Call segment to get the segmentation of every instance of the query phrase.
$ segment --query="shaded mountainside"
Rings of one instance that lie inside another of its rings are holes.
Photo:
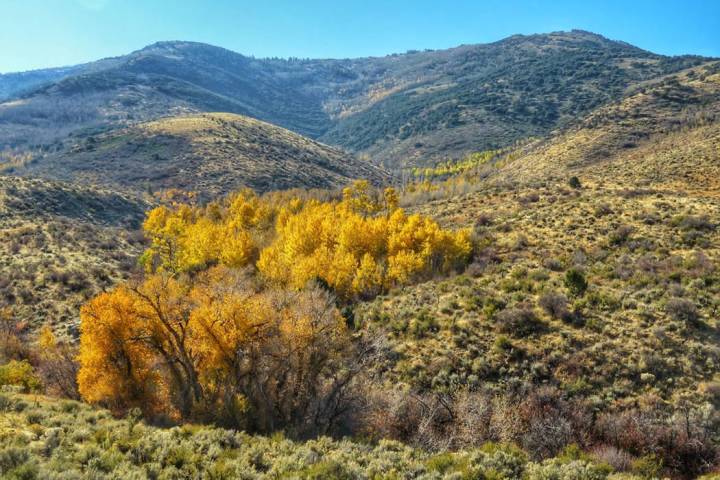
[[[548,140],[539,141],[514,154],[515,159],[500,169],[502,175],[521,182],[548,178],[565,179],[572,175],[591,178],[595,181],[633,186],[650,186],[672,190],[698,190],[718,193],[720,187],[720,63],[715,62],[678,73],[640,87],[621,101],[597,109],[582,121]]]
[[[142,248],[142,235],[136,234],[148,206],[144,201],[105,190],[75,186],[61,183],[0,176],[0,307],[11,306],[17,319],[35,326],[47,323],[57,326],[58,331],[72,333],[77,326],[80,307],[87,299],[127,276],[136,264],[136,257]]]
[[[28,92],[18,85],[18,76],[0,76],[0,91],[26,92],[0,105],[0,146],[52,148],[54,142],[80,129],[114,127],[171,115],[195,112],[222,111],[251,116],[368,156],[387,165],[431,163],[478,150],[508,145],[521,138],[543,135],[602,104],[620,98],[628,86],[703,62],[700,57],[664,57],[587,32],[575,31],[541,35],[515,36],[492,44],[463,46],[447,50],[416,52],[383,57],[340,60],[259,60],[216,47],[188,42],[162,42],[128,55],[77,67],[77,71]]]
[[[386,173],[345,153],[279,127],[239,115],[214,113],[166,118],[100,134],[73,138],[61,151],[48,154],[14,171],[24,175],[75,181],[91,185],[104,185],[138,192],[174,188],[199,192],[209,198],[248,187],[260,192],[298,187],[313,188],[333,188],[341,186],[356,178],[364,178],[378,184],[387,180]]]

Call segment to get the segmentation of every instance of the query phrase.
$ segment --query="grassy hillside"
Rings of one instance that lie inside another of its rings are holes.
[[[71,333],[78,325],[79,306],[92,296],[123,278],[136,266],[135,257],[142,248],[142,237],[132,233],[138,228],[147,203],[96,188],[81,188],[65,184],[0,176],[0,307],[10,307],[16,319],[34,326],[50,323],[63,333]]]
[[[389,166],[435,162],[474,151],[503,146],[529,136],[543,135],[598,106],[621,97],[629,86],[703,62],[697,57],[663,57],[586,32],[576,31],[530,36],[514,36],[492,44],[463,46],[446,50],[415,52],[384,57],[341,60],[256,59],[215,47],[189,42],[162,42],[129,55],[81,66],[75,72],[0,103],[0,146],[51,149],[54,142],[80,129],[115,127],[182,113],[222,111],[247,115],[364,154]]]
[[[440,391],[466,385],[509,391],[524,383],[557,385],[571,395],[592,399],[607,408],[629,405],[651,395],[673,402],[684,393],[717,403],[720,399],[707,394],[706,386],[720,381],[718,338],[720,235],[720,77],[717,62],[642,85],[621,101],[596,109],[585,119],[546,140],[536,141],[465,172],[466,181],[454,178],[423,191],[407,194],[404,203],[417,204],[412,208],[438,218],[444,226],[474,227],[480,248],[474,265],[459,277],[400,290],[361,307],[358,312],[367,329],[384,331],[392,347],[383,366],[391,382],[402,381],[420,389]],[[586,292],[574,293],[566,280],[569,271],[581,272],[588,284]],[[580,180],[573,188],[568,181],[575,176]]]
[[[621,101],[598,109],[577,125],[545,141],[539,141],[515,155],[515,160],[501,169],[510,178],[523,182],[546,178],[565,179],[572,175],[591,178],[595,181],[613,184],[653,186],[670,190],[690,190],[718,192],[720,176],[720,62],[687,70],[640,87]]]
[[[68,478],[114,479],[118,478],[251,479],[322,479],[333,480],[356,479],[468,479],[473,478],[518,479],[569,478],[587,480],[644,478],[628,474],[612,474],[612,468],[586,455],[570,450],[562,456],[540,462],[530,461],[525,453],[515,447],[489,444],[477,449],[453,453],[433,454],[392,441],[369,443],[321,438],[304,442],[294,442],[279,435],[271,437],[252,436],[241,432],[190,425],[168,429],[148,426],[131,417],[116,420],[106,411],[91,408],[78,402],[53,400],[43,397],[5,393],[0,395],[0,475],[7,479]],[[639,462],[638,473],[644,472]]]
[[[298,187],[315,188],[336,188],[355,178],[364,178],[379,184],[388,179],[384,172],[345,153],[275,126],[239,115],[212,113],[167,118],[101,134],[72,138],[60,152],[48,154],[14,171],[24,175],[76,181],[90,185],[102,185],[136,191],[159,190],[174,188],[196,191],[209,198],[247,187],[260,192]]]
[[[557,385],[574,396],[595,398],[599,406],[612,407],[652,394],[668,400],[681,392],[697,393],[705,382],[720,381],[718,339],[720,232],[720,204],[715,196],[689,196],[684,193],[648,190],[630,190],[592,185],[577,191],[558,183],[536,188],[488,189],[473,194],[436,201],[416,208],[453,227],[475,226],[481,248],[463,276],[401,289],[360,307],[355,315],[367,329],[384,331],[391,347],[384,365],[388,382],[403,381],[418,389],[439,391],[465,386],[509,391],[524,383]],[[586,293],[573,293],[565,279],[570,270],[581,271],[588,284]]]

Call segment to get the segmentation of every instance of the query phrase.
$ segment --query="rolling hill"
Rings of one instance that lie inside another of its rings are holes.
[[[512,37],[493,44],[353,60],[259,60],[198,43],[163,42],[126,56],[69,68],[0,77],[0,173],[0,218],[0,310],[7,305],[31,353],[0,367],[0,474],[26,478],[70,476],[188,478],[566,478],[571,479],[718,478],[720,446],[720,62],[696,57],[663,57],[583,31]],[[310,201],[289,200],[296,192],[264,195],[259,205],[244,199],[160,210],[146,240],[138,229],[152,192],[178,188],[211,200],[247,186],[261,193],[297,187],[334,189],[354,178],[368,178],[381,188],[390,176],[366,160],[370,157],[393,168],[433,162],[503,145],[468,168],[425,178],[396,193],[360,186],[338,207],[326,191],[298,195]],[[77,358],[92,375],[108,395],[83,398],[113,411],[31,393],[58,363],[36,338],[37,327],[48,323],[74,353],[80,305],[131,277],[138,282],[90,304],[83,325],[85,348]],[[466,229],[467,255],[452,265],[442,253],[458,249],[441,232]],[[275,397],[275,409],[317,428],[302,430],[280,415],[270,430],[257,427]],[[313,436],[326,412],[343,417],[334,439]],[[195,409],[161,410],[162,402],[175,406],[198,377]],[[329,299],[338,276],[351,279],[356,295]],[[113,388],[135,372],[149,376],[128,394]],[[291,274],[309,272],[307,292],[287,281]],[[138,256],[152,243],[146,273],[136,272]],[[192,253],[192,262],[161,263],[184,249]],[[381,281],[390,265],[404,273],[402,281]],[[176,365],[201,375],[183,377]],[[330,407],[314,410],[328,395]],[[302,410],[304,394],[314,409]],[[426,272],[411,269],[428,261]]]
[[[56,327],[60,333],[76,333],[80,307],[87,299],[124,278],[136,267],[136,257],[142,249],[143,239],[137,232],[149,204],[141,200],[102,189],[0,175],[0,306],[12,306],[16,320],[24,322],[32,328],[48,323]]]
[[[53,149],[54,142],[86,129],[116,127],[178,114],[220,111],[247,115],[344,148],[389,166],[432,163],[469,152],[508,145],[531,136],[542,136],[601,105],[620,98],[629,86],[704,62],[700,57],[664,57],[581,30],[529,36],[517,35],[492,44],[463,46],[446,50],[415,52],[383,57],[337,60],[257,59],[212,46],[188,42],[160,42],[128,55],[71,68],[71,73],[52,71],[43,77],[0,76],[0,91],[12,92],[0,107],[0,147]]]
[[[21,175],[78,182],[89,185],[99,185],[137,192],[175,188],[199,192],[206,198],[214,198],[222,194],[244,188],[251,188],[260,192],[298,187],[313,188],[337,188],[356,178],[365,178],[379,185],[389,178],[384,171],[338,150],[278,127],[240,115],[220,113],[170,117],[98,134],[72,138],[60,151],[46,154],[12,171]]]
[[[391,382],[405,382],[419,389],[441,390],[469,384],[505,391],[524,383],[557,385],[571,394],[591,395],[607,409],[629,404],[650,393],[671,402],[680,395],[701,392],[703,382],[720,377],[713,359],[717,358],[718,320],[717,264],[720,257],[720,182],[720,63],[713,62],[640,84],[620,100],[600,107],[546,139],[537,139],[457,177],[450,177],[424,192],[408,193],[404,203],[412,210],[435,217],[445,226],[474,228],[481,247],[466,274],[450,280],[426,283],[397,291],[362,306],[357,313],[370,330],[384,330],[392,348],[380,368]],[[573,295],[564,276],[572,269],[583,272],[589,288],[585,294]],[[580,181],[569,186],[572,176]]]

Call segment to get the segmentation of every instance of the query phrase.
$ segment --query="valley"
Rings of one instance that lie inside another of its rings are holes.
[[[64,68],[0,76],[0,478],[33,478],[564,479],[717,479],[720,467],[720,61],[698,56],[662,56],[584,30],[515,36],[493,43],[354,59],[259,59],[197,42],[159,42],[130,54]]]

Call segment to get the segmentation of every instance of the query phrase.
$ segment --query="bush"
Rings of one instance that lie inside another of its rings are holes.
[[[7,385],[21,386],[25,392],[38,390],[41,385],[39,378],[35,374],[32,366],[25,360],[20,361],[14,360],[4,365],[0,366],[0,386]]]
[[[567,307],[568,299],[562,294],[555,292],[547,292],[540,297],[539,302],[540,307],[544,309],[552,318],[559,319],[564,318],[568,313]]]
[[[515,337],[521,337],[531,335],[535,333],[539,333],[543,329],[543,325],[537,318],[533,310],[526,308],[511,308],[502,311],[496,317],[499,327],[500,332],[511,335]]]
[[[564,279],[564,283],[566,287],[573,296],[579,297],[583,295],[587,289],[588,283],[584,275],[580,270],[574,268],[567,271]]]
[[[617,246],[621,245],[627,242],[634,230],[633,226],[626,225],[622,225],[617,228],[610,234],[609,241],[610,245]]]
[[[696,324],[700,317],[699,313],[695,304],[687,299],[679,298],[670,298],[665,305],[665,310],[672,319],[690,324]]]
[[[571,188],[578,189],[582,188],[582,184],[577,176],[573,176],[569,178],[568,183],[568,184]]]

